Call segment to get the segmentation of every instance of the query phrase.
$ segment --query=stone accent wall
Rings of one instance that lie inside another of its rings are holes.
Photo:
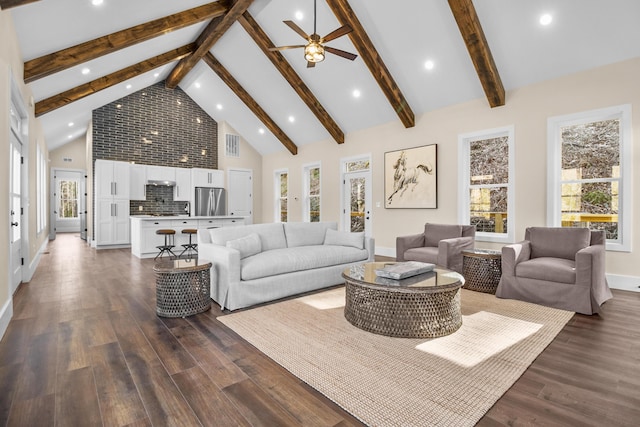
[[[187,168],[201,168],[218,169],[218,158],[217,123],[184,92],[180,88],[168,89],[160,82],[92,111],[93,127],[93,150],[92,161],[99,159],[122,161],[140,164]],[[142,205],[145,213],[165,213],[180,214],[184,213],[185,202],[174,202],[172,188],[147,186],[147,201],[132,201],[130,206],[132,216],[138,213],[138,207]]]

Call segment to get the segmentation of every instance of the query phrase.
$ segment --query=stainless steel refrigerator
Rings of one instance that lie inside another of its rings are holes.
[[[224,188],[200,187],[195,187],[195,211],[192,212],[192,216],[222,216],[226,215],[226,196]]]

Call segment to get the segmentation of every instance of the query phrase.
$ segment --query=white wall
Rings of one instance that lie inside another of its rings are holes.
[[[302,200],[302,164],[322,161],[322,220],[339,221],[340,158],[372,152],[373,190],[373,227],[378,253],[395,253],[395,236],[420,232],[426,222],[456,223],[458,216],[457,196],[458,188],[458,134],[466,133],[510,125],[515,126],[516,211],[509,224],[515,224],[515,240],[523,239],[525,226],[546,226],[546,179],[547,117],[573,113],[622,104],[632,104],[634,149],[633,156],[633,183],[637,183],[640,172],[640,151],[637,147],[640,140],[640,92],[638,84],[640,73],[640,58],[631,60],[544,82],[508,92],[505,106],[491,109],[484,98],[429,112],[417,117],[415,128],[405,129],[399,121],[347,134],[345,143],[341,146],[330,140],[299,147],[299,154],[295,157],[285,151],[263,157],[263,222],[272,222],[274,194],[273,187],[273,173],[275,169],[289,168],[289,200]],[[438,159],[438,209],[384,209],[383,157],[386,151],[437,143]],[[640,277],[640,227],[633,228],[632,253],[607,252],[607,270],[609,274]],[[291,221],[300,221],[302,209],[299,202],[291,201],[289,211]],[[640,185],[634,185],[632,200],[634,218],[640,211]],[[478,247],[499,247],[499,245],[480,242]],[[381,208],[375,208],[375,202],[381,202]]]

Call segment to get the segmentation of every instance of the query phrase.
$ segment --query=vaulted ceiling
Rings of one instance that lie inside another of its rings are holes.
[[[304,40],[281,21],[292,20],[308,34],[313,32],[313,0],[233,0],[213,2],[198,0],[104,0],[97,6],[90,0],[0,0],[0,7],[11,12],[25,66],[25,80],[34,93],[36,115],[41,119],[49,148],[54,149],[84,134],[94,109],[163,80],[168,88],[180,87],[216,120],[228,122],[262,155],[285,149],[295,155],[299,146],[326,139],[338,144],[347,143],[349,132],[397,120],[406,128],[412,127],[420,113],[483,96],[489,109],[510,102],[506,90],[610,63],[640,56],[639,2],[635,0],[609,0],[605,2],[577,0],[516,2],[509,0],[404,0],[400,2],[361,0],[319,0],[317,7],[317,33],[324,35],[347,23],[354,31],[329,43],[333,47],[359,55],[353,62],[330,54],[313,68],[308,68],[301,49],[269,50],[275,46],[305,44]],[[538,19],[547,12],[553,19],[550,25],[542,26]]]

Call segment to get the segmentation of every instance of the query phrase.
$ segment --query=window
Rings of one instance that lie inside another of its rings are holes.
[[[36,158],[37,202],[37,233],[43,232],[47,225],[47,209],[46,205],[47,195],[47,163],[44,154],[39,145],[35,147],[37,152]]]
[[[276,196],[275,205],[275,215],[274,213],[275,222],[288,222],[288,170],[280,170],[275,172],[275,190],[274,192]]]
[[[626,105],[563,116],[548,118],[548,204],[547,221],[550,226],[575,227],[587,227],[593,230],[605,230],[608,250],[630,251],[630,235],[631,207],[624,202],[631,201],[629,186],[631,179],[631,107]]]
[[[514,173],[513,169],[514,159],[514,130],[513,126],[459,135],[459,148],[461,155],[461,170],[463,175],[460,181],[460,223],[465,224],[471,224],[476,226],[476,240],[498,242],[512,242],[514,238]]]
[[[311,165],[307,165],[303,167],[303,172],[305,183],[305,199],[303,207],[303,217],[306,222],[320,222],[320,164],[313,164]]]
[[[79,194],[79,183],[75,180],[59,180],[58,197],[58,219],[78,219]]]

